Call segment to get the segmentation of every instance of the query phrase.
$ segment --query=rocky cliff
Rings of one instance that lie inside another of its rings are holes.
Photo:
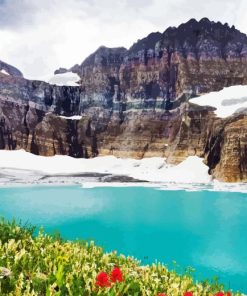
[[[233,27],[212,22],[205,18],[198,22],[193,19],[177,28],[170,27],[163,33],[153,33],[136,43],[128,50],[121,48],[110,49],[101,47],[80,65],[76,65],[69,70],[78,73],[81,77],[81,82],[84,92],[83,101],[93,100],[96,106],[98,101],[107,98],[109,104],[113,104],[115,109],[123,108],[127,110],[132,108],[139,109],[169,109],[172,102],[184,94],[197,95],[214,90],[218,90],[225,86],[247,83],[247,37]]]
[[[0,72],[0,149],[14,149],[23,148],[36,154],[45,155],[64,154],[76,157],[91,157],[111,154],[121,157],[131,157],[138,158],[154,156],[166,157],[169,163],[178,163],[190,155],[197,155],[204,158],[210,169],[210,173],[218,179],[225,181],[247,181],[247,140],[244,126],[247,118],[243,113],[225,119],[217,118],[213,108],[198,106],[189,102],[190,98],[207,92],[219,90],[226,86],[241,84],[247,84],[247,36],[226,24],[210,22],[207,18],[198,22],[193,19],[177,28],[169,28],[163,33],[153,33],[133,45],[130,49],[101,47],[80,65],[76,65],[69,69],[61,68],[54,73],[75,72],[81,77],[80,86],[56,86],[40,81],[25,80],[21,75],[7,75]],[[82,115],[80,120],[65,119],[65,116]]]
[[[23,74],[16,68],[0,60],[0,73],[7,75],[11,75],[17,77],[23,77]]]

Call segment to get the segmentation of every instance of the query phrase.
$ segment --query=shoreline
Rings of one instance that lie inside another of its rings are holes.
[[[214,180],[208,173],[208,167],[203,163],[203,159],[196,156],[191,156],[179,164],[174,166],[167,164],[164,158],[155,157],[138,160],[132,159],[123,159],[112,156],[104,156],[91,159],[77,159],[67,156],[58,155],[49,157],[35,155],[23,150],[7,151],[9,150],[0,150],[0,187],[17,187],[37,185],[64,186],[80,186],[83,188],[106,187],[135,187],[139,186],[144,187],[154,187],[160,190],[175,190],[198,191],[204,190],[211,191],[226,191],[247,193],[247,183],[225,183]]]
[[[226,192],[247,193],[247,183],[225,183],[216,181],[212,181],[208,183],[186,183],[164,182],[151,182],[132,179],[130,182],[126,182],[125,178],[129,176],[107,174],[107,176],[115,180],[111,181],[98,180],[105,174],[89,173],[74,176],[65,174],[61,175],[37,175],[37,172],[17,169],[15,170],[20,174],[21,172],[30,173],[27,175],[38,177],[38,179],[27,178],[25,174],[22,179],[17,179],[17,176],[7,179],[9,176],[5,176],[6,180],[2,181],[3,174],[0,175],[0,188],[36,187],[42,186],[57,187],[69,187],[78,186],[84,189],[88,189],[110,187],[141,187],[154,188],[158,190],[171,191],[205,191]],[[11,169],[12,173],[14,173],[15,169]]]

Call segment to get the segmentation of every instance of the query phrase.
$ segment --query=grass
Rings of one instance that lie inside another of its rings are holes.
[[[53,237],[46,234],[41,230],[34,237],[34,227],[28,225],[20,226],[14,221],[8,222],[2,219],[0,222],[0,275],[1,273],[1,266],[11,271],[11,275],[0,278],[0,295],[24,296],[27,295],[40,295],[48,296],[52,295],[61,296],[69,295],[74,296],[85,295],[129,295],[133,296],[142,295],[147,295],[154,296],[160,293],[164,293],[170,296],[178,296],[183,295],[185,291],[192,291],[194,295],[205,295],[210,296],[224,289],[217,281],[211,282],[207,281],[194,283],[189,272],[181,276],[174,271],[168,270],[166,266],[159,264],[154,264],[150,266],[141,266],[139,262],[131,257],[125,257],[114,252],[110,253],[106,253],[99,247],[94,245],[94,243],[64,241],[59,236]],[[114,266],[118,266],[121,270],[123,274],[123,282],[112,283],[111,287],[105,287],[101,288],[96,285],[96,278],[99,273],[103,271],[109,274]],[[232,293],[232,295],[242,295],[239,293]]]

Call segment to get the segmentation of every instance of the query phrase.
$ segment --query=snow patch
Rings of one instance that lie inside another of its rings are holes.
[[[80,76],[79,78],[78,74],[71,72],[65,72],[67,73],[57,74],[53,76],[47,76],[42,79],[50,84],[61,86],[79,86]]]
[[[164,159],[159,157],[145,158],[140,160],[130,159],[123,159],[110,156],[97,157],[92,159],[77,159],[67,156],[63,156],[59,155],[48,157],[34,155],[23,150],[10,151],[0,150],[0,168],[5,169],[18,169],[34,171],[46,175],[53,175],[66,174],[68,175],[82,173],[107,173],[121,176],[125,175],[139,180],[143,180],[151,182],[193,183],[208,183],[212,180],[208,173],[208,167],[203,163],[203,159],[196,156],[191,156],[178,165],[174,166],[168,165]]]
[[[8,75],[10,75],[6,70],[2,69],[0,72],[3,74]]]
[[[71,120],[79,120],[83,117],[79,115],[69,116],[71,117],[61,116],[61,115],[58,117]]]
[[[242,112],[247,110],[247,85],[238,85],[236,86],[226,87],[222,90],[217,92],[211,92],[196,98],[190,99],[190,102],[202,106],[211,106],[216,108],[215,112],[218,117],[224,118],[232,115],[236,113]]]

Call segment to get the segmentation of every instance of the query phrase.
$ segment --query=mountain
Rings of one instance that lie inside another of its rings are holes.
[[[68,72],[74,72],[80,77],[79,86],[64,86],[54,85],[41,81],[26,80],[20,75],[8,75],[0,74],[0,149],[15,149],[22,148],[33,153],[43,155],[65,154],[75,157],[93,157],[99,155],[110,155],[138,158],[157,156],[166,157],[169,164],[176,164],[192,155],[203,157],[213,176],[222,181],[247,181],[247,132],[247,117],[244,109],[225,118],[217,118],[214,106],[201,106],[191,102],[190,99],[213,91],[218,91],[225,87],[247,84],[247,36],[228,24],[214,23],[205,18],[199,21],[193,19],[177,27],[171,27],[162,33],[153,33],[135,43],[130,49],[120,48],[109,48],[102,46],[80,64],[73,66],[69,69],[61,68],[55,71],[55,74],[62,76]],[[77,120],[66,118],[74,115]]]
[[[0,73],[7,75],[11,75],[17,77],[23,77],[23,73],[22,75],[21,71],[14,67],[0,60]]]
[[[128,50],[121,48],[112,49],[101,47],[80,65],[76,65],[68,70],[77,73],[81,78],[82,86],[85,90],[84,102],[89,98],[94,97],[97,105],[96,95],[100,99],[99,94],[117,101],[124,102],[127,97],[126,109],[134,107],[138,109],[149,108],[170,108],[170,102],[175,100],[184,94],[193,96],[214,90],[219,90],[226,86],[247,83],[247,36],[236,29],[225,24],[210,22],[206,17],[198,22],[194,18],[177,28],[173,27],[168,28],[164,33],[152,33],[136,43]]]

